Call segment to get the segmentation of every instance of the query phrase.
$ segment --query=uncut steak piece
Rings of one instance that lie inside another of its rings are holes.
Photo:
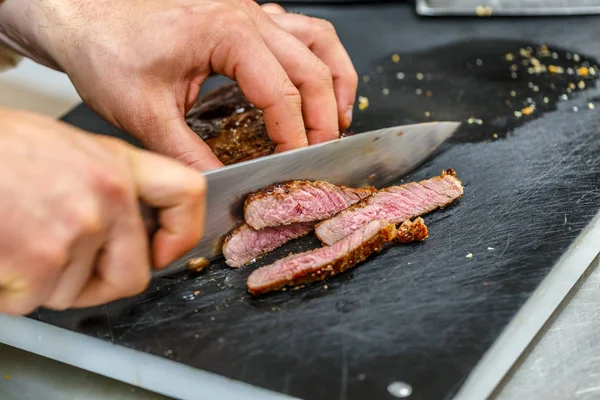
[[[372,254],[381,250],[384,244],[393,240],[397,233],[395,225],[381,220],[370,222],[346,237],[330,246],[321,247],[314,250],[292,255],[279,260],[272,264],[261,267],[251,273],[247,281],[248,291],[254,295],[258,295],[280,289],[286,286],[294,286],[321,280],[331,277],[348,269],[363,261]]]
[[[272,154],[276,147],[269,137],[263,119],[263,113],[248,101],[237,84],[229,84],[214,90],[199,98],[186,116],[186,124],[203,139],[223,164],[229,165]],[[342,137],[351,135],[352,131],[348,130],[341,134]]]
[[[306,235],[313,231],[315,223],[311,222],[308,223],[300,223],[283,226],[267,228],[260,230],[255,230],[246,224],[243,224],[229,233],[225,238],[222,249],[227,265],[236,268],[252,262],[261,256],[281,246],[289,241]]]
[[[272,185],[249,195],[246,199],[244,207],[244,215],[246,223],[255,229],[292,224],[292,223],[318,221],[329,218],[364,198],[374,193],[376,189],[372,187],[355,189],[336,185],[321,181],[311,181],[295,180]]]
[[[318,238],[326,245],[332,244],[349,235],[372,220],[385,220],[391,223],[400,223],[404,221],[427,213],[439,208],[443,208],[462,196],[463,188],[461,181],[457,179],[453,170],[449,169],[440,176],[421,181],[385,188],[344,210],[333,217],[317,224],[315,231]]]

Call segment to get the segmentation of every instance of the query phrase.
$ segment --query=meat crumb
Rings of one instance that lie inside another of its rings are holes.
[[[472,253],[468,253],[466,256],[466,258],[470,258],[469,259],[473,257],[473,254]]]
[[[203,270],[210,265],[210,261],[203,257],[198,257],[200,258],[195,258],[188,260],[187,265],[189,270],[193,271],[194,272],[199,272]]]
[[[484,281],[483,284],[483,286],[488,286],[488,283]]]
[[[362,79],[364,83],[368,83],[370,80],[370,76],[366,75],[365,74],[362,78]]]
[[[595,105],[592,103],[588,103],[588,108],[591,110],[595,109]]]
[[[200,294],[202,292],[198,291],[196,291],[192,293],[196,296]]]
[[[326,291],[328,289],[328,285],[324,285],[323,289],[324,288]]]
[[[396,54],[393,54],[392,56],[392,60],[394,63],[398,63],[400,60],[400,55]]]

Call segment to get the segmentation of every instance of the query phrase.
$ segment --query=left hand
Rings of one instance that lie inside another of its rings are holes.
[[[285,9],[274,3],[262,4],[261,8],[284,30],[293,35],[305,45],[330,68],[333,80],[334,90],[337,102],[340,133],[348,128],[352,120],[352,111],[356,96],[358,81],[358,75],[348,54],[340,40],[332,23],[323,19],[292,13],[287,13]]]

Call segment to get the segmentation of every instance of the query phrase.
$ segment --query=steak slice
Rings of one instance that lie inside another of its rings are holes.
[[[260,267],[251,274],[247,281],[247,286],[250,293],[257,295],[280,289],[286,286],[293,286],[321,280],[331,277],[348,269],[363,261],[373,253],[380,251],[385,243],[393,240],[396,235],[395,225],[380,220],[370,222],[346,237],[330,246],[326,246],[302,253],[297,254],[281,259],[270,265]]]
[[[361,188],[357,189],[340,186],[321,181],[310,181],[296,180],[275,184],[249,195],[246,199],[244,207],[246,223],[255,229],[292,224],[302,222],[320,221],[331,217],[355,203],[375,192],[375,188]]]
[[[457,179],[452,169],[443,172],[441,176],[432,178],[418,182],[413,182],[402,185],[385,188],[342,211],[335,216],[318,224],[315,229],[318,238],[326,245],[332,244],[351,234],[359,228],[373,220],[384,220],[390,223],[400,223],[407,220],[446,206],[462,196],[463,192],[462,183]]]
[[[272,154],[276,146],[269,137],[263,119],[263,113],[248,101],[237,84],[229,84],[210,92],[197,100],[195,104],[186,116],[186,124],[203,139],[223,164],[229,165]],[[349,136],[353,133],[347,129],[341,136]]]
[[[223,244],[222,251],[228,265],[232,267],[239,267],[244,265],[250,263],[261,256],[281,246],[291,240],[304,236],[313,231],[315,223],[301,223],[263,229],[261,230],[255,230],[246,224],[243,224],[229,233],[226,237]]]

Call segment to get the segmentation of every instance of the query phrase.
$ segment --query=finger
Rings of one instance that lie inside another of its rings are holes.
[[[97,257],[103,243],[103,237],[99,234],[89,234],[80,238],[74,247],[72,253],[71,260],[60,277],[52,293],[43,305],[49,309],[64,310],[72,306],[86,285],[92,274],[96,263]]]
[[[4,313],[10,315],[26,315],[34,311],[49,298],[54,289],[59,278],[60,269],[50,269],[42,275],[29,277],[13,275],[0,277],[0,313]],[[7,270],[20,271],[20,269],[10,265],[6,265],[1,270]]]
[[[277,4],[273,3],[266,3],[262,5],[261,6],[262,9],[269,14],[285,14],[286,10],[281,6]]]
[[[339,126],[341,130],[347,129],[352,121],[352,110],[356,97],[358,82],[358,76],[351,59],[340,40],[332,24],[328,21],[296,14],[275,14],[270,16],[279,26],[299,39],[303,43],[330,68],[332,74],[334,89],[338,107]]]
[[[237,24],[234,37],[225,38],[221,41],[223,45],[217,47],[211,56],[211,67],[217,72],[231,79],[236,80],[248,100],[263,111],[265,123],[270,137],[276,145],[276,152],[285,151],[306,146],[308,142],[302,116],[302,110],[300,93],[291,81],[283,68],[266,45],[253,25]]]
[[[137,192],[141,201],[150,206],[158,209],[159,230],[154,234],[152,246],[152,258],[155,268],[163,268],[183,255],[193,247],[201,239],[204,224],[206,181],[203,175],[172,160],[147,152],[132,149],[128,156],[133,174]]]
[[[298,89],[302,98],[302,113],[310,145],[334,139],[339,137],[339,128],[335,94],[333,88],[331,70],[307,47],[291,34],[286,32],[269,20],[268,23],[261,23],[259,28],[266,44],[283,67],[291,80]]]
[[[134,198],[129,205],[119,213],[107,232],[107,241],[100,253],[92,276],[72,304],[73,308],[90,307],[105,304],[118,299],[135,295],[141,293],[147,286],[150,281],[151,272],[146,232]]]
[[[128,115],[122,116],[123,121],[116,118],[119,125],[134,130],[135,135],[146,148],[176,159],[190,166],[203,171],[219,168],[223,165],[208,146],[186,123],[184,118],[185,110],[185,105],[177,106],[172,93],[160,89],[153,92],[149,92],[146,97],[149,101],[145,104],[140,105],[138,100],[137,104],[145,111],[139,111],[135,118]],[[185,100],[189,103],[190,99]]]

